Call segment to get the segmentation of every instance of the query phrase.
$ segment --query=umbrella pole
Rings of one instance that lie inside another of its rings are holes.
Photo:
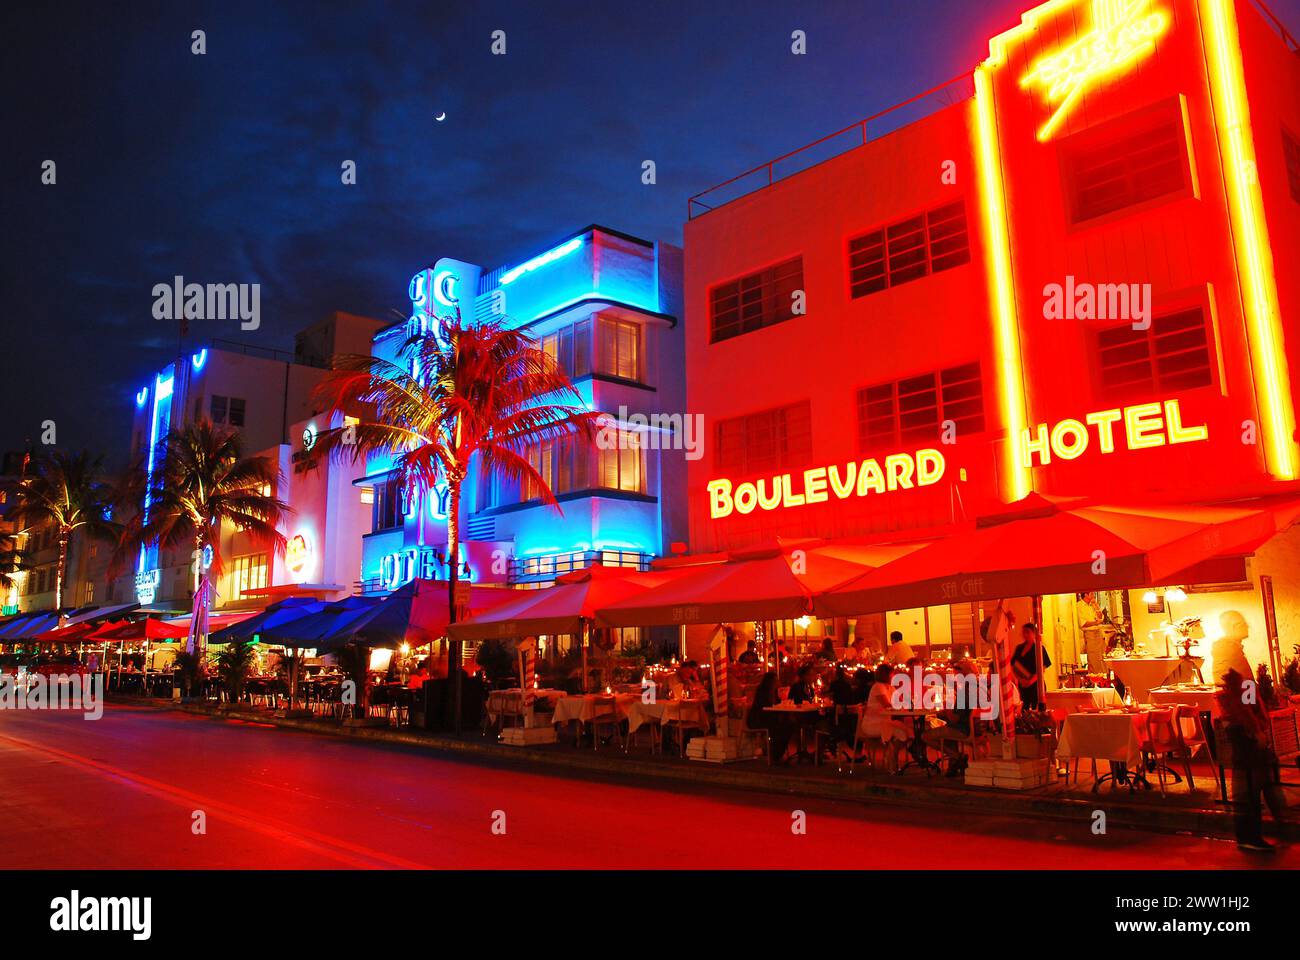
[[[1046,690],[1043,650],[1043,643],[1042,596],[1038,595],[1033,598],[1035,617],[1038,628],[1035,647],[1038,707],[1041,711],[1044,707],[1046,702],[1045,696]]]
[[[582,688],[584,693],[588,692],[588,654],[587,650],[588,634],[588,627],[584,620],[580,634],[581,652]]]

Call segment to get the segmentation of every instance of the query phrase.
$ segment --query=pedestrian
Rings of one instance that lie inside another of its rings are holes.
[[[1232,798],[1235,833],[1239,849],[1249,852],[1276,853],[1274,846],[1266,841],[1263,834],[1262,807],[1265,803],[1278,825],[1283,824],[1285,801],[1282,794],[1279,762],[1270,742],[1268,717],[1257,698],[1255,685],[1235,669],[1230,669],[1224,674],[1216,697],[1221,710],[1232,755]]]

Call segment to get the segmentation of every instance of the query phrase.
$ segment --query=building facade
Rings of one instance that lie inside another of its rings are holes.
[[[527,332],[565,369],[587,409],[607,412],[616,422],[620,442],[608,450],[577,442],[544,444],[528,452],[529,460],[553,492],[560,507],[543,505],[538,491],[472,471],[462,493],[461,576],[474,581],[541,586],[568,571],[598,563],[642,568],[666,553],[686,527],[680,491],[685,481],[685,453],[637,423],[637,417],[685,409],[680,313],[681,249],[640,239],[605,227],[591,226],[518,263],[491,270],[445,257],[417,273],[411,282],[412,319],[377,333],[373,354],[401,364],[400,346],[414,333],[431,334],[430,323],[455,311],[478,322],[496,318]],[[436,491],[421,504],[407,503],[386,458],[372,458],[358,483],[369,490],[373,516],[362,550],[362,581],[367,592],[388,592],[415,577],[446,578],[446,490]]]
[[[776,535],[840,537],[919,534],[979,516],[1030,494],[1103,497],[1119,503],[1220,502],[1293,490],[1298,468],[1292,372],[1300,361],[1300,67],[1293,40],[1248,0],[1051,0],[990,41],[990,58],[928,101],[930,112],[882,136],[893,117],[863,125],[861,145],[741,197],[693,199],[685,243],[688,407],[706,417],[710,452],[688,469],[691,550],[742,548]],[[1259,573],[1271,569],[1279,599],[1300,589],[1284,536],[1257,556],[1249,587],[1198,595],[1184,614],[1238,603],[1251,621],[1252,660],[1268,663],[1264,644],[1280,619],[1300,625],[1300,610],[1263,610]],[[981,611],[965,606],[890,613],[872,632],[903,625],[940,648],[970,636]],[[1058,649],[1074,661],[1075,617],[1064,601],[1043,615],[1059,626]],[[1136,635],[1146,626],[1140,604],[1119,597]]]

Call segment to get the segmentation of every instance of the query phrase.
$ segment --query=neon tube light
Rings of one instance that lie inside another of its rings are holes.
[[[1233,0],[1201,0],[1202,21],[1217,130],[1221,146],[1231,223],[1251,353],[1253,378],[1263,421],[1266,456],[1271,474],[1279,480],[1296,479],[1295,418],[1278,304],[1273,258],[1256,170],[1256,160]]]
[[[206,362],[208,354],[207,348],[204,348],[192,355],[191,361],[193,369],[197,372],[202,370]]]
[[[1008,439],[1003,449],[1004,499],[1016,502],[1028,495],[1032,487],[1032,476],[1017,454],[1018,443],[1026,424],[1026,405],[1021,375],[1022,365],[1010,253],[1006,204],[991,78],[994,60],[993,55],[974,73],[977,119],[977,156],[982,190],[990,311],[994,324],[994,347],[999,404]]]
[[[531,272],[545,265],[553,262],[580,248],[583,241],[583,237],[577,237],[502,274],[499,280],[500,285],[507,285],[526,273]]]
[[[1153,52],[1156,40],[1168,27],[1169,17],[1163,12],[1147,12],[1151,0],[1092,0],[1092,29],[1074,42],[1038,60],[1020,82],[1021,87],[1036,85],[1043,87],[1048,104],[1057,104],[1055,111],[1036,136],[1041,142],[1049,139],[1081,96],[1103,78],[1130,66],[1134,61]]]

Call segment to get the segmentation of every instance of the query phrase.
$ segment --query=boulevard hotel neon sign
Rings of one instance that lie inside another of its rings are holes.
[[[842,500],[932,485],[944,477],[946,462],[940,451],[929,448],[910,453],[891,454],[880,461],[872,459],[804,470],[801,474],[786,473],[737,485],[726,479],[714,479],[707,484],[711,519],[721,519],[736,513],[746,515],[758,510],[768,511],[829,502],[832,498]]]

